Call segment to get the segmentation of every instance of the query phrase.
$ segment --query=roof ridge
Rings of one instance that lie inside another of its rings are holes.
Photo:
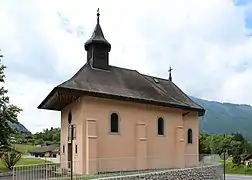
[[[147,77],[155,78],[161,80],[167,81],[168,82],[172,82],[167,79],[155,76],[153,76],[145,74],[139,73],[142,74],[144,76],[149,76]]]
[[[138,70],[130,69],[125,68],[112,65],[109,66],[111,67],[121,69],[131,71],[136,71]],[[141,74],[141,73],[140,72],[140,74]]]
[[[135,71],[141,75],[144,76],[148,76],[149,77],[158,79],[163,80],[169,82],[171,82],[169,80],[161,77],[153,76],[145,74],[142,73],[138,71],[139,70],[125,68],[117,66],[111,65],[110,66],[112,67],[122,69],[124,70]]]

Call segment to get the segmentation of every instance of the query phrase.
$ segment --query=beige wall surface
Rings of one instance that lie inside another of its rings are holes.
[[[196,112],[190,112],[187,116],[182,116],[183,111],[179,109],[160,107],[149,105],[140,104],[90,97],[83,97],[63,109],[61,119],[61,162],[68,162],[67,154],[68,150],[68,114],[71,110],[72,116],[72,123],[76,125],[76,139],[73,143],[73,153],[74,163],[79,172],[113,171],[118,170],[126,170],[158,168],[166,168],[192,166],[197,163],[198,145],[198,118]],[[119,115],[119,133],[110,133],[110,115],[115,112]],[[157,135],[157,121],[160,116],[164,119],[164,136]],[[193,134],[193,144],[187,144],[187,130],[192,128]],[[77,153],[74,152],[77,144]],[[63,154],[63,145],[65,151]]]

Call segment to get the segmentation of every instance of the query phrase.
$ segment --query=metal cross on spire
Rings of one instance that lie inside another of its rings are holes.
[[[174,70],[170,67],[168,71],[169,73],[169,81],[172,81],[172,78],[171,71]]]
[[[100,14],[99,11],[99,7],[97,10],[97,24],[99,24],[99,18]]]

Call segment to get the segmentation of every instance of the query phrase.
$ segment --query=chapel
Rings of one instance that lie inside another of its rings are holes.
[[[112,49],[111,45],[104,35],[100,23],[100,15],[98,11],[97,16],[97,23],[92,34],[91,38],[86,41],[84,48],[87,52],[86,60],[80,70],[69,79],[53,88],[52,90],[41,103],[37,108],[57,111],[61,111],[61,147],[60,158],[61,166],[68,167],[69,161],[71,161],[75,172],[84,174],[111,171],[152,169],[165,168],[183,168],[197,165],[199,161],[198,143],[199,135],[199,117],[204,115],[205,110],[193,101],[172,81],[171,70],[168,78],[166,79],[143,74],[135,70],[114,66],[110,63],[109,55]]]

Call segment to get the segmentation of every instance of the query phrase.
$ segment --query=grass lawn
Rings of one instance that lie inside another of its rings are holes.
[[[44,162],[49,163],[46,161],[41,159],[29,158],[23,158],[16,164],[19,165],[26,165],[39,164],[46,163]],[[6,168],[3,161],[0,159],[0,171],[8,172],[10,170]]]
[[[241,167],[234,167],[236,168],[232,167],[227,167],[226,170],[226,174],[237,174],[246,175],[244,174],[248,175],[252,175],[252,170],[251,166],[249,169],[249,167],[247,168],[243,166],[239,166]]]
[[[232,162],[232,158],[231,157],[226,160],[226,164],[225,171],[226,169],[226,174],[239,174],[243,175],[247,174],[248,175],[252,175],[252,167],[250,166],[251,167],[247,167],[244,165],[239,166],[241,167],[234,166]],[[224,164],[224,161],[221,161],[222,165]]]
[[[33,149],[37,147],[36,146],[27,144],[13,144],[13,148],[14,146],[18,151],[23,152],[21,153],[25,155],[28,154],[28,151]]]

